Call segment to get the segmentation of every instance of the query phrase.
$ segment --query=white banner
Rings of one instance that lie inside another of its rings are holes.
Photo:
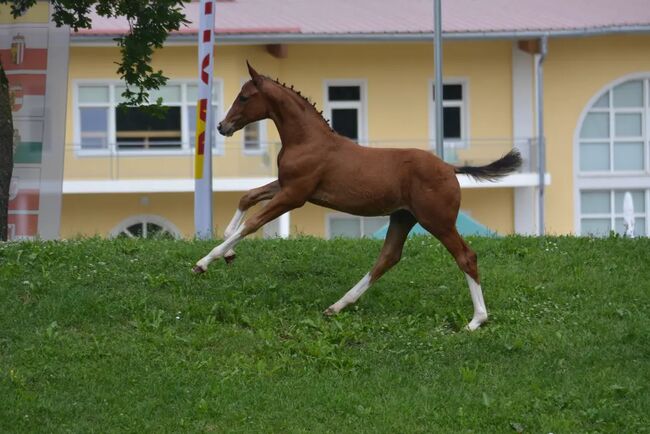
[[[14,165],[9,204],[9,239],[15,239],[54,239],[59,237],[60,224],[67,94],[70,27],[57,28],[49,19],[51,12],[45,2],[34,5],[20,23],[0,24],[0,56],[9,81],[14,125]]]
[[[199,76],[197,110],[197,118],[195,149],[195,193],[194,197],[195,233],[197,238],[203,239],[212,238],[212,136],[213,124],[212,105],[213,63],[215,8],[216,4],[215,0],[200,0],[200,18],[198,38],[198,64]]]

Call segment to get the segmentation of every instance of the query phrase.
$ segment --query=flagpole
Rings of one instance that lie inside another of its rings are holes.
[[[194,206],[195,236],[200,239],[207,239],[213,237],[212,228],[213,217],[212,198],[212,142],[214,125],[213,124],[212,95],[213,75],[214,31],[215,0],[200,0],[200,17],[198,37],[198,98],[197,105],[195,149],[195,183]]]

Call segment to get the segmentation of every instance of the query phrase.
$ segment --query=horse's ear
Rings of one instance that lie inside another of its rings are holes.
[[[247,59],[247,65],[248,69],[251,79],[257,88],[261,84],[262,78],[262,76],[257,73],[257,72],[250,64]]]

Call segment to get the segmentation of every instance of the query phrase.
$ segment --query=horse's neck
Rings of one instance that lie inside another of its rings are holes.
[[[283,147],[308,142],[315,137],[330,131],[325,128],[322,120],[316,112],[310,107],[306,107],[303,102],[298,100],[297,97],[285,95],[285,97],[292,98],[292,101],[275,101],[274,108],[271,112],[271,118],[275,124],[280,136]]]

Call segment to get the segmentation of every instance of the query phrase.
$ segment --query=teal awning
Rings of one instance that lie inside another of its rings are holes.
[[[456,226],[459,233],[464,236],[471,235],[475,235],[491,237],[497,237],[498,235],[496,232],[488,228],[461,211],[456,222]],[[429,235],[429,232],[418,224],[410,231],[409,236],[418,235]],[[388,225],[386,225],[373,234],[373,238],[381,239],[385,238],[388,229]]]

